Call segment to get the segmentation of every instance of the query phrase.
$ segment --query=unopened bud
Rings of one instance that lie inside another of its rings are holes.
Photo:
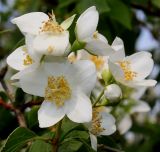
[[[109,70],[108,68],[108,70],[106,69],[104,70],[103,70],[101,74],[102,78],[106,84],[111,80],[112,76]]]
[[[105,97],[111,101],[114,101],[119,99],[120,97],[121,99],[122,93],[121,88],[116,84],[110,84],[112,85],[108,85],[106,88],[104,93]]]

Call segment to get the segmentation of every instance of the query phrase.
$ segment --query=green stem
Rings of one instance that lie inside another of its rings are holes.
[[[58,152],[59,141],[61,129],[62,121],[62,119],[57,125],[56,133],[52,143],[53,143],[53,150],[54,152]]]
[[[99,95],[95,102],[93,103],[92,107],[95,107],[98,102],[99,102],[102,97],[104,93],[105,89],[103,89],[101,93]]]

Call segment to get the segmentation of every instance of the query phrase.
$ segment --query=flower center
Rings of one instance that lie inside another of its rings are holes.
[[[93,54],[90,58],[91,61],[94,62],[95,65],[97,70],[100,70],[104,64],[105,62],[103,58],[104,57],[97,56],[93,56]]]
[[[131,70],[131,63],[128,61],[118,61],[118,63],[122,69],[124,73],[125,80],[133,80],[137,75],[137,73]]]
[[[91,124],[91,133],[94,133],[92,134],[97,135],[104,131],[105,129],[101,127],[102,119],[102,117],[97,110],[93,109],[92,126]]]
[[[23,65],[25,65],[25,66],[33,64],[34,61],[30,56],[27,51],[27,48],[25,47],[23,47],[24,54],[26,55],[25,59],[23,61]]]
[[[63,106],[65,101],[71,98],[71,94],[72,92],[69,85],[68,81],[66,80],[64,76],[59,76],[55,77],[53,76],[49,76],[48,79],[48,83],[46,88],[45,89],[45,100],[53,102],[58,106],[56,107],[59,107]]]
[[[43,22],[43,26],[41,27],[40,28],[40,32],[52,32],[58,34],[62,33],[64,30],[56,21],[54,13],[52,11],[52,14],[49,14],[49,20],[45,22]]]

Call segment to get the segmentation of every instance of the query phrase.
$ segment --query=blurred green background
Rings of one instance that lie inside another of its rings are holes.
[[[86,9],[90,6],[95,5],[100,13],[100,17],[98,27],[98,31],[104,35],[105,35],[111,45],[111,43],[117,35],[118,36],[123,39],[125,47],[126,54],[130,55],[138,51],[148,51],[152,53],[155,63],[154,69],[150,77],[159,81],[160,79],[160,9],[160,0],[0,0],[0,66],[2,69],[3,62],[8,55],[10,53],[16,48],[24,43],[23,36],[15,25],[11,24],[10,20],[13,18],[29,12],[38,11],[42,11],[46,13],[51,12],[52,9],[55,14],[58,21],[61,21],[70,16],[76,13],[78,17]],[[148,89],[144,95],[143,100],[147,101],[152,108],[151,112],[142,115],[138,114],[131,116],[134,122],[132,127],[129,132],[122,136],[115,137],[115,141],[117,145],[127,152],[134,152],[135,150],[138,152],[156,152],[160,151],[160,84],[158,83],[156,87]],[[14,116],[10,111],[0,107],[0,145],[6,139],[10,132],[12,132],[18,125]],[[1,90],[0,94],[1,98],[6,99],[5,95]],[[73,31],[70,37],[70,41],[72,42],[74,38]],[[107,140],[109,146],[114,143],[111,141]],[[74,23],[71,28],[74,32]],[[103,142],[107,139],[102,138]]]

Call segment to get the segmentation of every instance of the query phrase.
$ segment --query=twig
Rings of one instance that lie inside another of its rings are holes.
[[[6,109],[10,110],[15,111],[15,109],[12,104],[8,103],[7,103],[0,98],[0,106],[2,106]]]

